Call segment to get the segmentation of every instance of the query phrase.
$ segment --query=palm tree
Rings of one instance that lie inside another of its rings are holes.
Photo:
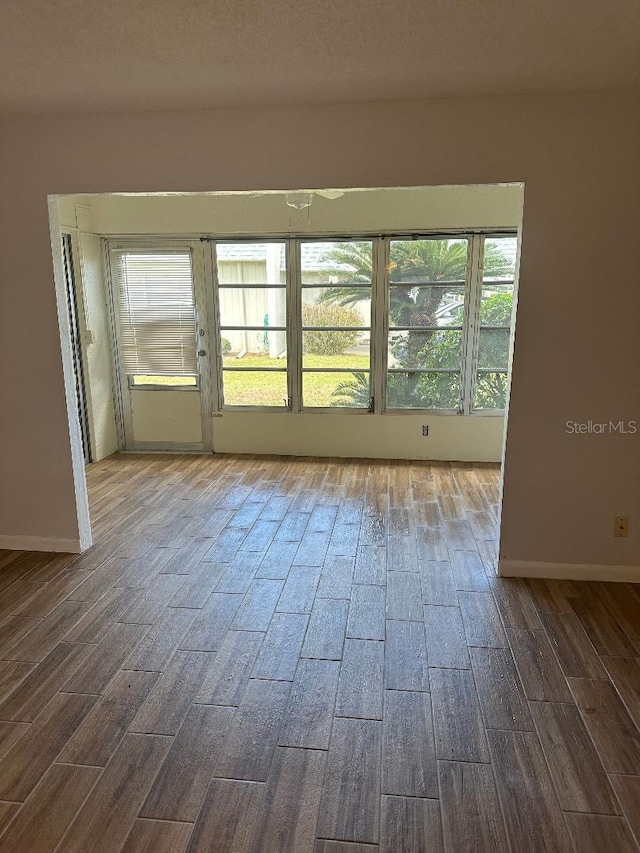
[[[404,330],[390,348],[398,367],[407,369],[405,376],[395,375],[389,385],[389,396],[399,406],[424,405],[420,382],[421,376],[410,369],[425,366],[431,342],[436,346],[446,338],[457,341],[459,335],[453,330],[462,324],[463,303],[466,275],[468,244],[467,239],[434,239],[392,240],[390,244],[389,275],[390,286],[389,325]],[[352,307],[365,298],[367,293],[357,283],[370,283],[372,279],[372,262],[371,243],[355,241],[336,245],[328,257],[331,265],[327,272],[336,279],[337,286],[326,290],[321,299]],[[485,277],[499,278],[512,274],[512,260],[502,253],[496,244],[487,241],[484,252]],[[348,384],[352,385],[352,392],[358,399],[364,395],[365,378],[356,376],[352,382],[343,382],[339,390],[342,398],[348,391]],[[442,326],[438,312],[449,305],[447,331],[423,328]]]

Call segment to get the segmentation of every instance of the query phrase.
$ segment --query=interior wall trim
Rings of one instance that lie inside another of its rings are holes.
[[[498,565],[498,575],[505,577],[521,577],[591,581],[618,582],[640,582],[640,565],[575,564],[571,563],[524,561],[517,560],[500,559]]]
[[[0,549],[27,551],[51,552],[74,553],[81,553],[80,540],[21,535],[0,535]]]

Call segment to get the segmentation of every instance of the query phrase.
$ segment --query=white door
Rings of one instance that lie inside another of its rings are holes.
[[[123,445],[127,450],[211,450],[208,335],[204,291],[204,253],[199,243],[155,242],[146,244],[134,243],[111,244],[109,253],[115,324],[115,345],[119,380]]]

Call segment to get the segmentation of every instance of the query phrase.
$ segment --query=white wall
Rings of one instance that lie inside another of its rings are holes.
[[[58,205],[60,224],[66,229],[70,228],[77,229],[76,209],[76,204],[78,200],[77,196],[72,195],[70,196],[61,196],[58,201]]]
[[[501,556],[507,560],[640,566],[640,444],[636,435],[568,435],[566,420],[638,418],[638,387],[640,292],[637,281],[640,114],[638,97],[631,94],[485,98],[481,99],[100,116],[6,118],[0,128],[0,228],[5,246],[0,254],[0,383],[3,411],[0,421],[0,533],[72,539],[78,530],[53,283],[46,199],[48,193],[192,191],[341,186],[481,184],[522,180],[526,184],[518,318],[513,367],[513,387],[506,450]],[[630,515],[630,537],[614,540],[612,526],[614,515]],[[38,346],[24,347],[26,327]]]
[[[454,416],[399,414],[373,416],[368,414],[304,413],[293,415],[286,413],[250,414],[242,412],[224,412],[214,419],[214,447],[217,452],[232,453],[265,453],[269,454],[400,459],[424,459],[458,461],[496,461],[496,450],[501,448],[504,423],[503,417],[466,418]],[[429,426],[428,438],[422,435],[422,424]]]
[[[58,208],[60,224],[63,228],[70,229],[75,229],[92,233],[93,229],[91,206],[91,199],[80,195],[65,195],[59,197],[58,204]]]
[[[284,194],[224,194],[149,196],[98,195],[91,198],[92,218],[96,232],[104,235],[151,234],[257,234],[382,232],[386,231],[411,230],[519,227],[522,214],[522,187],[517,185],[487,186],[443,186],[414,188],[392,188],[352,191],[331,200],[315,193],[310,208],[298,211],[287,206]]]

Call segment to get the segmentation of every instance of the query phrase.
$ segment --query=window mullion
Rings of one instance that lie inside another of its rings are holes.
[[[289,405],[290,411],[300,412],[302,403],[302,341],[301,318],[301,285],[300,262],[300,240],[291,237],[287,242],[286,257],[287,317],[286,321],[288,358],[287,360]]]
[[[464,336],[462,370],[461,396],[462,414],[467,415],[472,414],[476,372],[478,359],[481,295],[483,272],[484,235],[477,234],[471,236],[469,250],[466,281],[466,308],[464,322]]]
[[[213,239],[209,244],[209,252],[207,252],[207,278],[210,284],[207,289],[209,296],[209,302],[210,322],[212,330],[211,340],[215,341],[215,353],[211,353],[210,362],[212,402],[212,408],[215,413],[222,411],[223,402],[222,342],[221,344],[219,284],[218,276],[216,243]]]
[[[380,414],[386,409],[386,382],[388,329],[389,325],[388,310],[388,282],[389,266],[388,262],[389,248],[389,240],[384,237],[379,237],[374,240],[374,257],[372,286],[373,290],[372,296],[371,361],[372,380],[371,384],[374,401],[373,413]]]
[[[132,446],[133,436],[131,403],[128,382],[128,378],[122,369],[121,345],[119,323],[117,318],[115,273],[113,268],[114,256],[111,251],[109,241],[102,238],[102,258],[106,284],[112,360],[111,367],[112,371],[118,445],[118,449],[123,449]]]

